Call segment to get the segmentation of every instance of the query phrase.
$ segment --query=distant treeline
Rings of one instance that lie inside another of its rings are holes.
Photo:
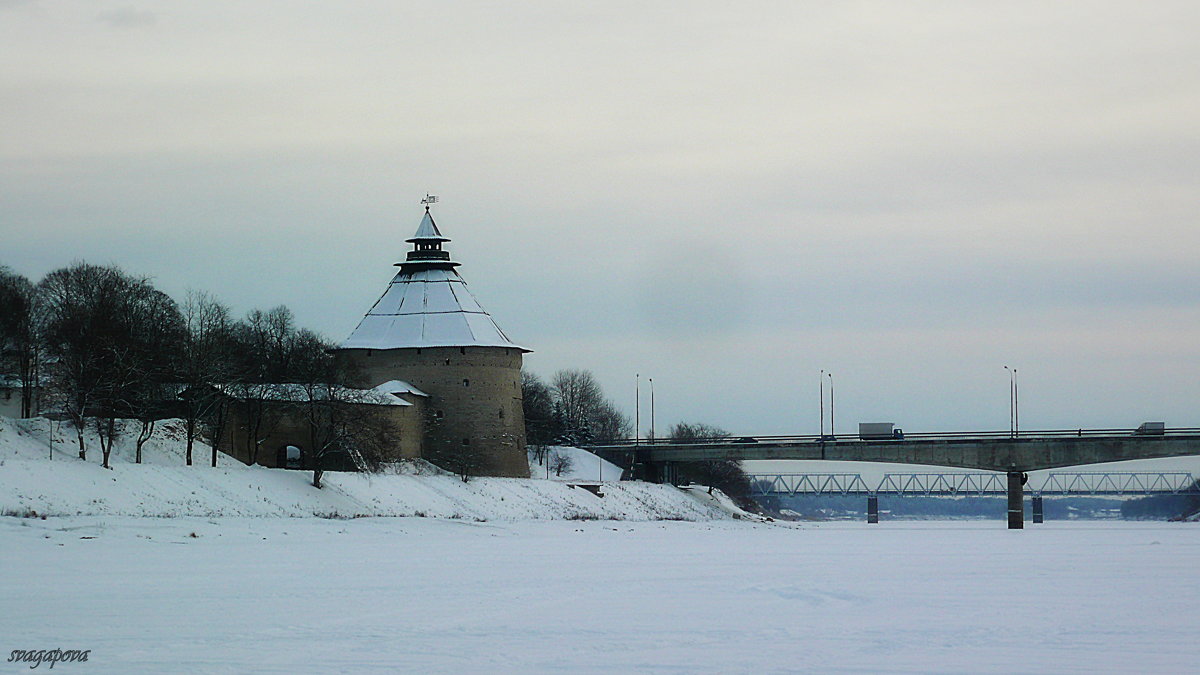
[[[1200,496],[1194,495],[1156,495],[1124,501],[1121,508],[1122,517],[1129,519],[1177,519],[1193,515],[1200,511]]]
[[[1005,518],[1007,511],[1006,497],[904,497],[893,495],[879,495],[879,509],[897,517],[964,517]],[[770,511],[790,510],[810,518],[833,517],[844,515],[865,516],[867,496],[817,496],[778,497],[772,496],[756,498]],[[1099,497],[1054,497],[1043,500],[1044,515],[1047,520],[1059,520],[1073,518],[1109,518],[1127,502],[1122,500]],[[1026,519],[1031,517],[1029,500],[1026,500]]]
[[[136,461],[141,461],[141,446],[152,435],[156,419],[183,417],[187,431],[186,463],[192,464],[193,441],[202,429],[210,439],[220,439],[230,400],[236,400],[248,429],[246,454],[252,464],[258,458],[258,443],[279,413],[278,393],[266,384],[299,383],[307,394],[292,413],[307,415],[312,423],[314,457],[329,449],[350,452],[366,468],[377,465],[381,450],[378,434],[368,434],[365,409],[371,406],[343,405],[351,376],[331,353],[333,345],[315,333],[296,326],[291,311],[283,306],[250,312],[242,319],[232,319],[229,308],[204,292],[190,292],[180,303],[156,289],[148,278],[128,274],[118,267],[79,262],[51,272],[36,284],[0,265],[0,377],[21,383],[23,417],[36,413],[35,406],[71,422],[76,431],[80,459],[87,459],[86,424],[93,424],[100,440],[102,462],[107,467],[119,418],[141,420]],[[217,463],[215,444],[211,462]],[[319,470],[313,480],[319,485]]]

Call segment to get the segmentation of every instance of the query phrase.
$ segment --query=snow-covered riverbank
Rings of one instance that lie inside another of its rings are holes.
[[[101,467],[95,438],[88,462],[79,460],[69,428],[55,430],[54,452],[47,443],[52,427],[46,420],[16,420],[0,417],[0,514],[178,516],[269,516],[302,517],[420,516],[478,521],[539,519],[706,520],[728,518],[730,514],[711,501],[668,486],[634,482],[606,481],[596,494],[558,480],[479,478],[465,482],[428,467],[413,466],[385,475],[327,472],[322,490],[311,486],[311,473],[246,466],[222,454],[217,469],[209,466],[210,449],[198,443],[193,467],[184,466],[182,435],[177,423],[164,425],[145,447],[143,464],[133,464],[132,432],[124,434],[114,450],[111,470]],[[585,479],[594,466],[580,458],[575,469]],[[580,450],[573,451],[594,460],[598,475],[600,460]]]

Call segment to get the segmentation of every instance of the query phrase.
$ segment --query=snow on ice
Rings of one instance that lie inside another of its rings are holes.
[[[463,482],[445,475],[337,475],[325,491],[309,487],[305,473],[246,467],[224,458],[222,468],[184,467],[169,433],[147,450],[147,465],[131,465],[128,448],[118,447],[112,472],[74,458],[66,437],[49,460],[45,423],[0,420],[0,510],[60,513],[47,518],[0,516],[0,661],[12,672],[29,672],[28,664],[3,663],[11,650],[89,650],[88,663],[58,663],[55,672],[256,673],[742,673],[997,673],[1194,672],[1200,633],[1193,616],[1200,599],[1194,563],[1200,553],[1200,529],[1190,523],[1054,522],[1011,532],[995,521],[781,524],[729,519],[711,502],[667,487],[607,484],[602,498],[557,481],[494,479]],[[348,517],[365,513],[411,515],[419,511],[444,517]]]

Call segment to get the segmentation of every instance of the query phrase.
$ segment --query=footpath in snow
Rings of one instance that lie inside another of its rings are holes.
[[[79,461],[72,428],[54,426],[46,419],[16,420],[0,416],[0,515],[116,515],[162,517],[194,516],[321,517],[410,516],[484,521],[507,520],[712,520],[732,517],[721,501],[696,497],[672,487],[639,482],[617,482],[618,469],[585,451],[572,448],[573,470],[547,480],[545,466],[533,465],[533,479],[475,478],[466,483],[425,463],[406,464],[387,474],[325,473],[323,490],[311,486],[312,472],[249,467],[221,453],[217,469],[210,466],[211,449],[198,441],[194,451],[194,466],[185,466],[183,435],[178,421],[165,422],[144,447],[143,464],[135,464],[132,424],[116,444],[108,469],[101,467],[97,438],[89,437],[89,460]],[[599,484],[598,494],[572,484],[589,480]]]

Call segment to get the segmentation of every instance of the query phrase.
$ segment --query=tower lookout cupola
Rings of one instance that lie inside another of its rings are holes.
[[[469,464],[474,474],[520,477],[529,477],[521,393],[521,369],[523,354],[531,351],[511,341],[493,318],[474,297],[443,244],[451,241],[440,232],[427,206],[415,234],[407,240],[412,246],[384,293],[335,352],[360,373],[360,386],[373,387],[396,379],[411,384],[429,395],[421,455],[453,472]]]
[[[448,251],[443,250],[442,244],[451,240],[442,235],[432,217],[427,205],[424,216],[414,236],[405,241],[413,244],[413,249],[407,253],[406,261],[395,264],[403,269],[415,270],[436,267],[446,269],[454,268],[460,264],[451,260]]]

